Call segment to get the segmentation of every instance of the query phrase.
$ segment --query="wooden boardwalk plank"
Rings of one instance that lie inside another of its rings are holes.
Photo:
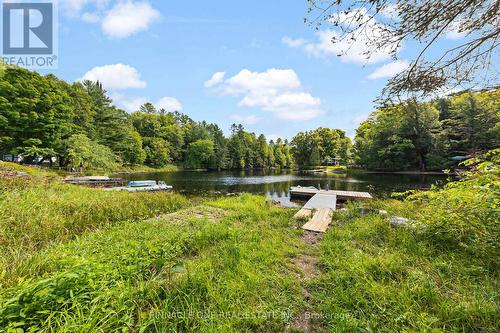
[[[302,227],[305,230],[324,233],[332,222],[333,212],[331,209],[325,208],[320,208],[315,214],[311,220]]]
[[[319,193],[317,194],[316,194],[305,204],[303,208],[310,209],[320,209],[325,208],[329,209],[336,210],[337,198],[335,195],[328,195],[320,193]]]
[[[294,216],[294,218],[310,218],[312,215],[312,211],[311,209],[307,209],[303,208],[297,212]]]

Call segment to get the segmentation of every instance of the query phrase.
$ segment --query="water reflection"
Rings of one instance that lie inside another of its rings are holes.
[[[345,174],[319,174],[291,171],[279,171],[247,170],[249,171],[225,172],[204,172],[184,171],[165,173],[152,173],[121,175],[126,180],[144,180],[148,179],[165,181],[168,185],[173,185],[176,192],[196,195],[238,193],[245,192],[263,194],[274,200],[278,201],[285,205],[291,206],[295,204],[289,200],[289,187],[294,186],[312,186],[331,189],[355,191],[368,191],[378,197],[386,197],[393,192],[404,191],[411,189],[429,188],[432,184],[443,185],[447,180],[446,176],[432,175],[372,174],[368,173],[352,172]]]

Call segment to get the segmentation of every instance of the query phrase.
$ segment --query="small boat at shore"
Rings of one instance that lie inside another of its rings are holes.
[[[173,190],[173,186],[169,186],[163,181],[145,180],[147,181],[131,181],[124,187],[114,187],[107,190],[117,191],[138,192],[152,192],[165,191],[169,191]]]

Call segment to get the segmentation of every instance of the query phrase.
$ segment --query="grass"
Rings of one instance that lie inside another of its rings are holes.
[[[388,210],[391,216],[405,216],[414,222],[408,227],[392,228],[385,217],[376,213],[360,216],[356,205],[352,205],[348,213],[338,214],[335,228],[331,228],[321,243],[321,275],[310,284],[316,311],[323,315],[322,325],[335,332],[493,332],[499,328],[499,293],[498,264],[500,239],[499,186],[497,174],[493,173],[478,177],[466,179],[429,192],[416,192],[405,201],[386,200],[370,203],[375,208]]]
[[[140,193],[108,192],[101,189],[93,189],[62,184],[58,178],[46,178],[46,173],[37,170],[26,169],[32,174],[45,176],[35,177],[26,177],[0,178],[0,209],[2,216],[0,223],[0,287],[8,282],[13,268],[36,252],[50,245],[68,241],[87,232],[108,226],[120,224],[126,221],[136,221],[174,211],[189,204],[186,198],[178,195],[165,193]]]
[[[199,213],[190,213],[193,209],[138,223],[128,223],[90,233],[74,241],[48,248],[25,264],[26,269],[18,276],[20,284],[0,292],[0,327],[40,332],[140,331],[145,332],[225,332],[282,331],[290,318],[302,305],[300,284],[291,266],[291,258],[300,250],[299,241],[300,232],[292,228],[291,212],[273,207],[262,197],[246,195],[240,197],[220,200],[198,208]]]
[[[408,230],[395,230],[382,218],[375,215],[368,217],[359,217],[353,221],[341,219],[342,226],[331,230],[323,241],[321,247],[321,264],[322,275],[311,284],[317,312],[328,315],[322,324],[336,332],[370,331],[377,332],[427,331],[431,332],[494,332],[498,324],[498,281],[494,272],[489,271],[472,257],[443,252],[434,248],[427,242],[417,238]]]
[[[172,172],[179,171],[179,167],[175,165],[170,164],[168,165],[163,167],[157,168],[150,167],[145,165],[133,166],[123,166],[118,169],[113,171],[115,173],[144,173],[165,172]]]
[[[0,278],[0,331],[19,332],[281,332],[307,312],[314,319],[313,326],[319,331],[344,332],[495,332],[500,325],[498,263],[500,256],[500,186],[497,166],[488,162],[478,165],[483,171],[433,191],[408,193],[405,200],[374,200],[362,205],[373,209],[361,216],[360,203],[348,204],[349,211],[336,213],[334,224],[318,245],[307,245],[292,218],[294,211],[275,207],[263,197],[248,195],[189,204],[184,198],[175,195],[146,193],[138,194],[107,192],[64,185],[49,177],[8,177],[0,182],[0,207],[5,217],[0,223],[0,245],[3,274]],[[318,266],[311,278],[303,279],[296,259],[305,256],[319,256]],[[409,217],[411,224],[395,228],[388,223],[388,216]],[[378,209],[388,210],[389,215],[379,215]]]
[[[57,174],[44,168],[39,167],[35,166],[26,166],[15,163],[9,162],[0,161],[0,174],[3,173],[15,172],[18,173],[25,173],[31,176],[45,176],[43,177],[54,176],[54,178]]]
[[[325,168],[327,172],[338,173],[343,173],[347,172],[347,167],[345,166],[327,166]]]

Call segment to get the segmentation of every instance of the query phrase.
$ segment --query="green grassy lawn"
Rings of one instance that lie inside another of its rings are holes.
[[[319,243],[311,243],[292,218],[295,211],[274,206],[263,197],[250,195],[191,203],[181,196],[167,194],[107,192],[60,184],[55,177],[40,176],[7,178],[0,182],[0,206],[5,218],[0,221],[0,250],[2,254],[0,282],[0,332],[361,332],[495,332],[499,325],[499,289],[498,266],[500,235],[500,204],[498,175],[491,165],[483,165],[485,172],[428,192],[416,192],[403,201],[377,199],[362,205],[374,208],[373,213],[361,215],[359,204],[350,204],[348,212],[337,212],[332,226]],[[407,226],[393,227],[388,223],[388,216],[404,216],[413,222]],[[388,210],[389,215],[379,215],[378,209]]]
[[[79,239],[47,248],[27,262],[18,271],[19,284],[0,292],[0,327],[19,328],[40,332],[62,331],[67,332],[115,331],[202,332],[281,331],[301,306],[301,288],[290,259],[300,250],[300,232],[294,229],[290,211],[273,207],[262,197],[246,195],[237,198],[220,200],[139,223],[126,223],[88,233]]]
[[[464,251],[438,249],[426,237],[411,229],[395,229],[388,224],[386,218],[374,214],[364,217],[347,214],[339,217],[336,227],[331,229],[322,242],[320,265],[322,274],[310,284],[316,310],[323,315],[323,325],[335,332],[353,332],[358,331],[383,332],[494,332],[498,326],[498,291],[500,287],[497,270],[489,268],[491,262],[486,262]]]

